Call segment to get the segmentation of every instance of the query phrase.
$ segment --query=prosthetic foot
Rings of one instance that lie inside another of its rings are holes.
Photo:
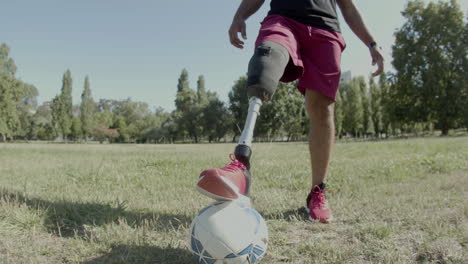
[[[238,146],[235,148],[234,155],[230,154],[231,163],[222,168],[211,168],[206,170],[201,173],[197,184],[197,189],[200,193],[217,200],[234,200],[239,198],[242,196],[249,196],[249,192],[251,181],[250,164],[251,148],[250,148],[253,136],[253,132],[256,120],[259,113],[259,109],[262,103],[260,99],[254,97],[250,99],[248,116],[244,130],[240,138]]]
[[[250,159],[252,152],[251,148],[254,128],[260,107],[263,101],[271,100],[280,79],[289,60],[289,55],[287,49],[278,43],[267,41],[262,43],[257,47],[253,56],[249,63],[247,85],[248,83],[249,108],[246,122],[238,144],[235,149],[234,154],[230,156],[232,162],[223,168],[213,168],[203,171],[200,175],[197,185],[197,190],[207,196],[217,200],[233,200],[249,196],[249,192],[251,183],[250,163]]]

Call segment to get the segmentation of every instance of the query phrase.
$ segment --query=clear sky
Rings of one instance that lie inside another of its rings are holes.
[[[85,76],[89,75],[94,99],[124,99],[129,97],[133,100],[146,102],[152,107],[162,107],[169,111],[174,109],[177,80],[183,67],[189,71],[191,88],[196,88],[197,77],[202,73],[205,77],[207,89],[218,93],[223,101],[227,101],[227,95],[236,79],[247,72],[247,65],[253,50],[253,46],[259,27],[269,8],[269,0],[265,1],[263,7],[247,21],[248,39],[244,50],[238,50],[229,44],[227,31],[240,0],[164,0],[26,0],[1,1],[0,32],[0,43],[5,42],[11,49],[10,55],[15,61],[18,68],[17,77],[36,86],[39,91],[39,102],[50,100],[60,91],[62,75],[68,69],[72,71],[74,104],[79,103]],[[386,70],[391,70],[391,48],[394,39],[393,34],[404,22],[401,13],[406,4],[407,0],[354,0],[372,34],[382,48],[386,61]],[[342,70],[351,70],[353,75],[368,75],[373,70],[367,48],[354,36],[341,17],[341,27],[347,46],[342,58]],[[468,1],[458,1],[466,15],[468,9]]]

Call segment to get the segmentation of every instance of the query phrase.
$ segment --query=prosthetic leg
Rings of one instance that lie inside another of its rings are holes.
[[[202,172],[196,187],[201,193],[218,200],[232,200],[237,199],[242,196],[249,196],[249,192],[251,183],[250,163],[250,159],[252,152],[251,147],[256,120],[259,115],[262,102],[271,100],[276,90],[279,81],[282,76],[289,61],[289,54],[286,48],[275,42],[267,41],[260,44],[255,50],[255,52],[249,63],[247,84],[248,86],[249,106],[248,113],[245,125],[237,146],[234,151],[234,157],[231,157],[232,163],[223,168],[217,169],[209,169]]]

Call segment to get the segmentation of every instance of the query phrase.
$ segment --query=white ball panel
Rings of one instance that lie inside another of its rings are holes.
[[[205,250],[213,257],[219,259],[214,263],[223,264],[250,264],[247,258],[256,258],[258,264],[265,254],[267,248],[268,236],[268,232],[266,224],[263,218],[253,209],[247,204],[234,201],[232,202],[217,202],[201,210],[198,216],[194,218],[191,226],[190,235],[195,227],[194,237],[199,240]],[[244,255],[233,258],[224,258],[229,255],[237,255],[241,251],[245,251]],[[252,244],[251,250],[245,249]],[[201,255],[207,255],[202,253]]]
[[[202,241],[205,250],[207,250],[210,255],[217,259],[222,259],[229,254],[232,253],[232,249],[231,249],[223,243],[215,236],[211,233],[211,230],[206,230],[203,226],[198,230],[196,230],[195,235],[200,238],[200,241]]]
[[[211,207],[200,215],[197,220],[197,225],[202,226],[204,230],[209,231],[209,234],[205,233],[203,237],[200,235],[200,241],[204,241],[211,240],[212,237],[215,237],[221,241],[225,241],[225,243],[234,253],[242,250],[255,240],[255,230],[257,226],[256,220],[252,215],[245,213],[244,209],[238,206],[238,204],[234,202],[224,202],[223,204],[217,205]]]

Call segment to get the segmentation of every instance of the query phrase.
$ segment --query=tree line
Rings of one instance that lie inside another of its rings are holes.
[[[457,1],[424,4],[423,0],[410,1],[402,14],[408,20],[395,34],[396,39],[392,49],[394,73],[382,74],[377,80],[360,76],[341,84],[336,100],[335,111],[336,133],[337,137],[387,137],[407,133],[416,134],[428,131],[440,130],[445,136],[451,129],[468,127],[468,61],[467,57],[468,27]],[[130,99],[120,100],[102,99],[95,101],[92,96],[90,78],[84,79],[80,105],[74,105],[72,96],[73,82],[71,70],[67,70],[63,75],[60,93],[51,100],[38,105],[37,101],[38,91],[36,87],[16,78],[16,64],[9,55],[10,49],[4,42],[0,47],[0,140],[22,139],[29,140],[97,141],[155,143],[235,141],[240,134],[246,117],[248,106],[246,77],[242,76],[235,82],[229,94],[227,104],[221,100],[217,94],[206,89],[204,75],[199,76],[195,88],[190,87],[188,70],[183,69],[176,85],[175,111],[168,112],[161,108],[151,109],[147,103],[134,101]],[[296,83],[280,83],[272,102],[264,103],[255,130],[255,140],[260,141],[282,140],[287,141],[305,139],[309,125],[305,110],[303,96],[296,90]]]

